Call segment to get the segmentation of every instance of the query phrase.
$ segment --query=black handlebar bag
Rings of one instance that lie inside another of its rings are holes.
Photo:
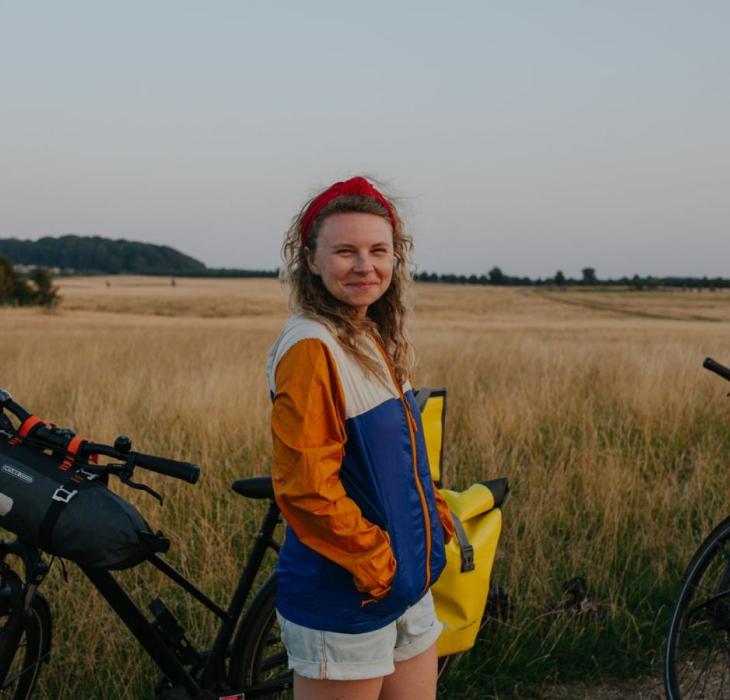
[[[21,540],[85,567],[117,570],[134,566],[164,547],[160,536],[155,534],[135,507],[108,489],[102,478],[80,465],[66,453],[43,448],[0,429],[0,526],[17,534]]]

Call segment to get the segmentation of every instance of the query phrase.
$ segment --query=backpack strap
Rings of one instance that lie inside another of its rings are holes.
[[[21,438],[28,437],[33,429],[40,424],[44,423],[44,421],[35,415],[31,415],[23,421],[19,428],[18,433]]]
[[[432,389],[428,387],[422,387],[414,392],[414,396],[416,403],[419,412],[423,412],[426,403],[432,392]]]
[[[91,486],[90,482],[98,477],[83,470],[79,470],[74,472],[68,480],[58,486],[53,494],[51,503],[39,527],[38,539],[41,547],[49,552],[53,551],[52,542],[53,532],[61,513],[68,503],[81,491]]]
[[[475,570],[474,552],[473,547],[470,543],[460,519],[452,512],[451,514],[455,528],[456,537],[460,548],[461,562],[461,572],[464,573]]]
[[[10,439],[10,444],[14,445],[19,444],[29,437],[33,430],[39,426],[45,424],[43,420],[34,415],[30,415],[24,420],[23,420],[18,429],[16,434]]]
[[[76,459],[78,451],[81,446],[85,441],[81,438],[75,435],[69,442],[66,447],[66,456],[60,466],[61,471],[68,471],[73,465]]]

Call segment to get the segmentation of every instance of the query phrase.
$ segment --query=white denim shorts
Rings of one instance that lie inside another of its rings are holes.
[[[438,639],[443,626],[436,618],[432,595],[430,589],[418,602],[406,610],[402,616],[382,628],[368,632],[351,634],[317,630],[302,626],[287,620],[277,612],[282,640],[287,650],[289,668],[301,676],[309,679],[357,680],[381,677],[395,672],[394,662],[407,660],[427,650]]]

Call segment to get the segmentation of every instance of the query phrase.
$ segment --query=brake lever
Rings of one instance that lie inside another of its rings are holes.
[[[117,477],[120,482],[133,489],[146,492],[158,500],[161,505],[163,504],[163,497],[157,492],[146,484],[141,484],[132,480],[134,469],[134,464],[129,462],[118,464],[108,464],[102,467],[97,467],[95,470],[92,466],[90,471],[105,475],[111,474]]]
[[[161,506],[163,503],[163,498],[161,494],[160,494],[150,487],[148,485],[135,482],[128,478],[121,481],[130,488],[146,492],[158,500]]]
[[[123,469],[119,470],[117,475],[121,482],[127,486],[134,489],[143,491],[149,494],[158,500],[161,506],[163,503],[163,496],[147,485],[136,482],[131,479],[134,469],[133,464],[127,463]]]

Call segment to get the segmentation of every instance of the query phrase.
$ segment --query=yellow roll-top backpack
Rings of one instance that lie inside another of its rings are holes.
[[[483,619],[489,590],[491,573],[502,525],[501,506],[508,493],[507,478],[479,482],[461,492],[441,488],[441,492],[448,504],[456,527],[456,534],[446,546],[446,565],[438,580],[431,588],[438,619],[445,625],[438,641],[438,656],[445,656],[465,651],[473,647]],[[446,390],[420,389],[415,396],[420,409],[427,451],[433,480],[440,488],[443,476],[442,468],[443,439],[446,403]]]

